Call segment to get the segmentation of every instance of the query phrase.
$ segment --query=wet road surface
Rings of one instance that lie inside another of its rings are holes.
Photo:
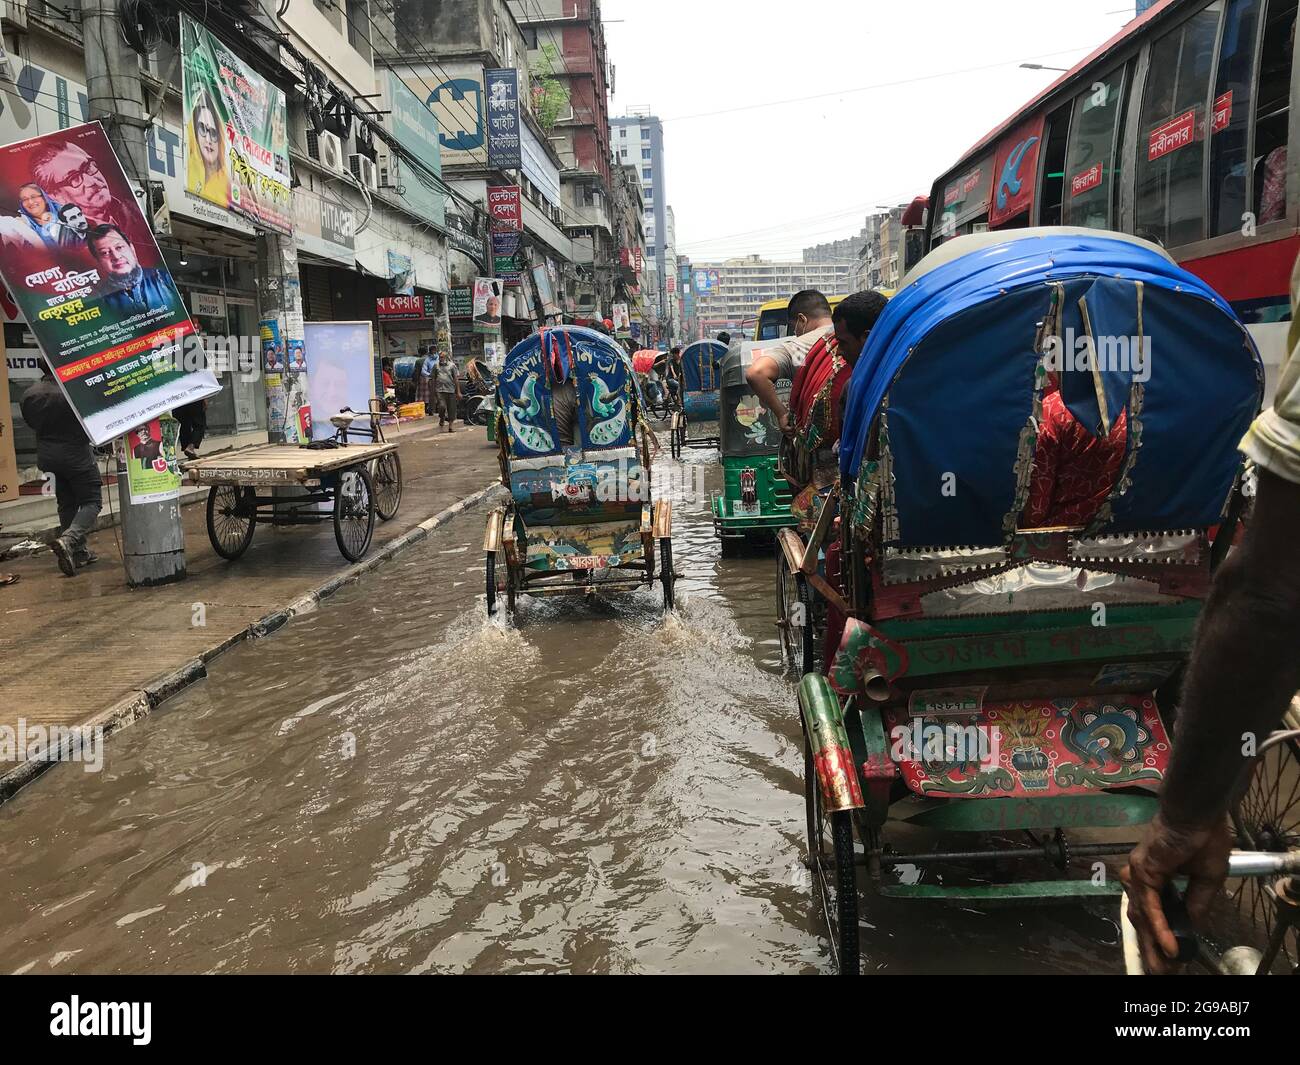
[[[706,497],[674,507],[679,611],[664,617],[658,586],[603,600],[523,600],[515,624],[485,618],[482,548],[484,507],[472,510],[302,618],[213,662],[209,677],[108,741],[102,773],[57,766],[0,809],[0,972],[825,972],[831,969],[825,926],[803,866],[802,750],[793,683],[784,674],[773,619],[774,569],[769,552],[723,561],[711,530]],[[1120,965],[1112,905],[973,910],[866,898],[862,929],[865,972],[1116,972]],[[679,486],[713,488],[721,482],[715,452],[688,452]],[[655,477],[660,485],[673,465],[664,454]]]

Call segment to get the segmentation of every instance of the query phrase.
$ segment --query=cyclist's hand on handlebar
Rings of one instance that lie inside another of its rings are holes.
[[[1233,843],[1226,819],[1221,819],[1209,828],[1185,828],[1169,825],[1159,812],[1147,826],[1141,840],[1131,853],[1119,876],[1129,897],[1129,918],[1137,932],[1145,970],[1149,975],[1172,972],[1177,966],[1178,944],[1161,903],[1161,893],[1177,873],[1185,874],[1189,879],[1186,895],[1187,912],[1193,924],[1199,924],[1227,877],[1229,856]]]

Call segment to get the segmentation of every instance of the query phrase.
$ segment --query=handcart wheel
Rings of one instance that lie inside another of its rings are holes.
[[[372,475],[376,494],[376,508],[379,519],[387,521],[396,515],[403,492],[403,485],[400,458],[395,451],[384,455],[376,461]]]
[[[804,763],[808,850],[814,889],[821,900],[829,929],[832,950],[840,975],[859,975],[859,956],[858,897],[851,814],[847,811],[835,811],[828,814],[824,811],[810,743],[804,735]]]
[[[341,552],[348,561],[356,563],[366,554],[372,537],[376,513],[376,500],[373,481],[365,466],[355,466],[340,472],[334,495],[333,523],[337,543]]]
[[[485,581],[487,614],[489,618],[493,617],[496,611],[497,592],[496,577],[496,552],[488,551],[485,558]]]
[[[815,639],[812,596],[804,575],[792,571],[785,555],[778,544],[777,604],[778,618],[783,654],[786,662],[802,677],[815,669]]]
[[[253,488],[225,484],[213,486],[210,490],[206,508],[206,520],[209,537],[215,551],[223,558],[232,561],[239,558],[247,549],[254,535],[256,521],[255,492]]]
[[[1300,846],[1300,746],[1295,740],[1289,739],[1268,747],[1257,760],[1251,772],[1250,783],[1232,809],[1232,819],[1239,838],[1237,846],[1247,850],[1284,852]],[[1276,919],[1276,903],[1272,883],[1268,878],[1244,877],[1231,886],[1230,895],[1242,923],[1256,928],[1264,942],[1272,936]],[[1300,954],[1300,946],[1294,933],[1283,941],[1282,948],[1294,966]]]
[[[665,537],[660,540],[661,580],[663,587],[664,610],[672,610],[675,605],[675,575],[673,571],[671,538]]]

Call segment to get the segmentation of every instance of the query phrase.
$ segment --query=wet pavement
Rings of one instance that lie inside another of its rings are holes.
[[[515,623],[485,617],[482,548],[484,507],[472,510],[268,638],[239,646],[210,664],[208,677],[109,741],[102,773],[57,766],[0,808],[0,860],[8,888],[0,898],[0,972],[825,972],[831,969],[825,926],[803,866],[802,750],[793,682],[784,674],[773,618],[774,564],[767,550],[724,561],[712,534],[706,498],[674,507],[679,610],[665,617],[658,587],[603,599],[522,600]],[[1116,972],[1120,968],[1113,904],[977,910],[863,898],[865,972]],[[721,480],[714,452],[688,452],[686,485],[713,489]],[[659,460],[659,484],[673,464]]]

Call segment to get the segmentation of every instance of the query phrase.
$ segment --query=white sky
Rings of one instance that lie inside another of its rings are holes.
[[[967,149],[1059,75],[1018,68],[1021,61],[1068,68],[1120,29],[1134,12],[1132,0],[886,0],[602,0],[609,54],[616,71],[610,116],[621,116],[631,107],[649,106],[664,122],[667,203],[675,209],[678,252],[697,261],[756,253],[768,258],[798,259],[803,246],[856,235],[867,212],[929,193],[932,182]],[[820,99],[773,103],[823,94]],[[747,107],[734,113],[689,117]]]

